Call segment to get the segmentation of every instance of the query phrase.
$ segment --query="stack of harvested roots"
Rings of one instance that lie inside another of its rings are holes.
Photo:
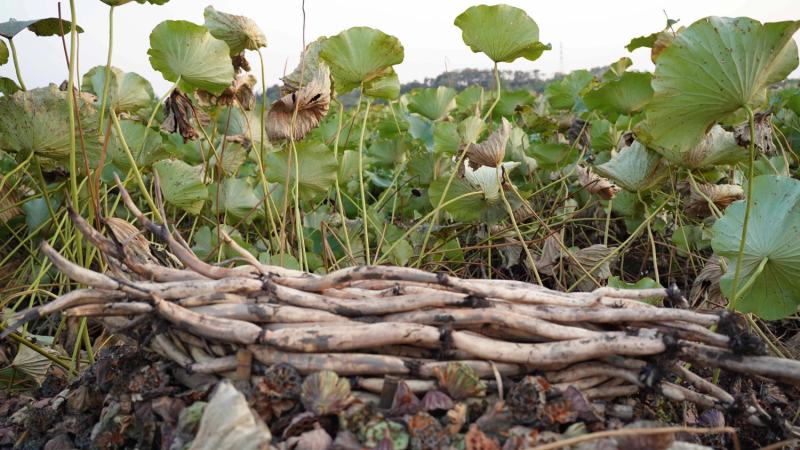
[[[383,266],[347,268],[322,276],[262,264],[225,235],[226,243],[240,253],[245,265],[226,267],[210,265],[197,258],[178,234],[146,218],[120,185],[121,196],[141,226],[166,245],[184,268],[166,267],[135,255],[131,242],[111,233],[106,237],[73,212],[72,221],[115,269],[105,274],[74,265],[44,242],[41,249],[61,272],[89,288],[75,290],[51,302],[23,313],[19,323],[57,312],[75,316],[113,317],[125,327],[151,327],[150,348],[190,372],[248,378],[252,365],[290,364],[302,373],[326,370],[353,377],[356,390],[385,394],[385,381],[401,379],[414,391],[427,391],[443,381],[454,367],[466,368],[502,397],[504,384],[536,372],[557,389],[577,388],[588,401],[628,396],[646,388],[673,401],[689,401],[703,407],[733,405],[735,396],[688,369],[717,368],[795,385],[800,384],[800,361],[765,356],[763,343],[746,331],[735,314],[698,312],[679,308],[651,306],[643,299],[662,298],[664,303],[679,304],[682,296],[676,289],[627,290],[603,288],[590,292],[563,293],[528,283],[506,280],[465,279],[407,268]],[[755,423],[766,421],[755,406],[737,406]]]

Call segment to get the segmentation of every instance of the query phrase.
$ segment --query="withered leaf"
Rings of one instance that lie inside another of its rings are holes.
[[[309,132],[318,126],[321,120],[329,110],[331,89],[329,70],[325,67],[321,66],[316,75],[308,85],[300,88],[299,90],[288,93],[272,104],[267,118],[267,134],[271,141],[286,139],[293,134],[294,140],[300,140]],[[296,109],[297,111],[294,123],[292,121]]]
[[[511,132],[511,123],[503,117],[501,126],[492,133],[486,140],[479,144],[471,144],[467,150],[467,157],[472,168],[477,170],[480,166],[496,167],[502,162],[505,156],[506,145]]]

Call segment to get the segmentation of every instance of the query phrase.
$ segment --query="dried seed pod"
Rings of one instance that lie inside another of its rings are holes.
[[[490,438],[480,430],[476,424],[472,424],[465,436],[465,442],[466,450],[500,450],[499,442],[495,438]]]
[[[710,216],[712,212],[707,199],[714,203],[719,210],[724,210],[733,202],[744,198],[744,192],[742,187],[738,185],[724,184],[720,185],[708,184],[701,184],[697,186],[697,190],[691,188],[691,193],[686,208],[686,213],[694,217],[704,218]]]
[[[467,156],[470,167],[477,170],[480,166],[497,167],[504,160],[506,147],[511,130],[511,124],[503,117],[501,126],[492,133],[486,140],[479,144],[471,144],[467,150]]]
[[[448,447],[450,442],[449,438],[445,433],[440,423],[432,416],[424,412],[420,412],[409,418],[407,422],[410,437],[409,444],[409,448],[413,450],[436,450]]]
[[[507,405],[512,417],[516,423],[525,424],[533,424],[542,419],[543,407],[546,401],[546,393],[550,387],[549,383],[543,378],[538,376],[526,376],[512,387],[506,400]]]
[[[330,103],[331,86],[329,70],[326,66],[320,65],[314,77],[308,84],[295,91],[288,93],[272,104],[267,119],[267,134],[271,141],[287,139],[293,131],[294,140],[300,140],[309,132],[318,126],[321,120],[328,111]],[[291,123],[294,116],[294,124]],[[295,118],[295,108],[297,113]]]
[[[241,73],[236,76],[231,85],[218,95],[214,95],[208,92],[201,90],[196,91],[199,106],[230,106],[238,103],[245,110],[251,110],[255,103],[255,98],[253,90],[257,80],[251,73]]]
[[[308,376],[303,383],[301,390],[301,400],[306,410],[313,412],[318,415],[335,414],[343,410],[352,402],[352,398],[350,390],[350,385],[347,379],[341,378],[333,371],[321,371]]]
[[[266,370],[264,376],[255,378],[251,405],[265,421],[273,417],[280,417],[295,407],[300,399],[300,394],[302,378],[295,368],[287,364],[275,364]]]
[[[595,194],[606,200],[613,199],[620,190],[620,188],[616,186],[606,178],[600,176],[594,173],[588,168],[579,165],[575,167],[579,176],[579,180],[584,189],[593,194]]]
[[[758,112],[754,114],[755,134],[755,148],[766,156],[771,156],[776,154],[776,148],[773,141],[772,120],[772,114],[769,112]],[[734,136],[738,145],[748,148],[750,144],[750,133],[749,120],[734,128]]]
[[[449,362],[443,371],[440,367],[434,368],[434,373],[438,381],[438,386],[456,400],[463,400],[472,397],[483,397],[486,393],[486,385],[484,381],[480,379],[471,367],[462,362]]]

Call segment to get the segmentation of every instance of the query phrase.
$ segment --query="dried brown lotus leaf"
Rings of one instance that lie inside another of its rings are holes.
[[[169,133],[177,132],[183,137],[185,141],[196,139],[199,135],[194,125],[195,120],[199,120],[201,124],[207,124],[209,120],[208,116],[201,111],[194,108],[190,98],[185,94],[176,88],[165,101],[164,107],[167,115],[161,125],[161,129]]]
[[[589,169],[579,165],[575,167],[579,176],[579,180],[584,189],[593,194],[595,194],[606,200],[613,199],[620,189],[607,179],[596,174]]]
[[[558,262],[563,256],[562,243],[562,237],[560,232],[552,234],[546,238],[542,247],[542,255],[536,260],[536,269],[540,272],[550,276],[555,276],[555,267]]]
[[[21,201],[21,196],[9,186],[9,180],[0,175],[0,202],[0,222],[5,223],[22,213],[21,209],[16,205]]]
[[[612,275],[610,267],[613,258],[606,259],[614,249],[601,244],[595,244],[586,248],[580,249],[574,252],[573,257],[569,261],[569,265],[568,270],[573,279],[577,280],[583,278],[578,284],[579,289],[585,291],[593,289],[595,286],[592,280],[584,276],[588,271],[595,280],[606,280]],[[599,264],[598,268],[592,269]]]
[[[479,144],[471,144],[467,150],[467,157],[469,160],[469,164],[473,169],[477,169],[482,166],[497,167],[503,160],[505,156],[506,145],[511,132],[511,124],[503,117],[501,126],[492,133],[486,140]]]
[[[721,291],[719,282],[723,274],[718,257],[713,257],[708,260],[703,268],[695,279],[690,290],[689,297],[689,301],[693,308],[698,308],[705,305],[706,308],[715,309],[723,308],[727,303]]]
[[[150,250],[150,243],[135,226],[123,219],[113,217],[105,219],[107,226],[114,235],[115,239],[125,247],[126,252],[140,262],[151,262],[155,259]]]
[[[290,136],[292,128],[292,118],[296,108],[297,112],[294,124],[294,140],[300,140],[309,132],[318,126],[321,120],[326,114],[330,105],[331,83],[328,69],[321,67],[311,82],[298,90],[285,95],[271,105],[267,121],[267,130],[268,138],[272,141],[286,139]]]
[[[724,210],[733,202],[744,198],[744,192],[742,187],[738,185],[724,184],[720,185],[704,184],[699,184],[696,191],[693,187],[686,207],[686,213],[695,217],[707,217],[711,215],[711,209],[709,205],[708,200],[714,203],[719,210]]]
[[[242,73],[237,75],[231,85],[223,91],[220,95],[216,96],[208,92],[201,90],[197,91],[198,104],[201,106],[229,106],[238,103],[244,109],[248,111],[252,109],[255,103],[255,97],[253,92],[253,88],[257,81],[254,75],[247,73]]]

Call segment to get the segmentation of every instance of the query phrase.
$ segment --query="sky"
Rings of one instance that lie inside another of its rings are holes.
[[[653,70],[648,48],[629,53],[623,48],[633,37],[649,34],[664,27],[667,14],[684,26],[706,16],[748,16],[764,22],[800,19],[800,0],[624,0],[562,0],[554,1],[506,0],[508,4],[524,9],[539,25],[541,42],[552,44],[553,49],[536,61],[519,60],[513,63],[501,65],[501,69],[524,70],[540,70],[543,75],[605,65],[629,55],[637,70]],[[485,55],[473,52],[462,42],[460,30],[452,24],[456,16],[479,1],[445,0],[306,0],[306,43],[322,35],[333,35],[352,26],[371,26],[399,38],[405,49],[405,60],[395,68],[402,83],[435,76],[445,71],[467,68],[491,68],[491,62]],[[203,8],[209,4],[224,12],[245,15],[255,20],[267,36],[269,46],[263,50],[268,85],[279,83],[279,77],[291,71],[298,61],[303,42],[303,19],[300,0],[172,0],[165,5],[158,6],[133,2],[115,9],[113,65],[125,71],[136,72],[150,80],[158,94],[172,85],[151,68],[147,54],[150,32],[160,21],[181,19],[203,24]],[[56,37],[38,37],[27,30],[13,39],[19,54],[22,75],[28,89],[66,80],[67,71],[60,39]],[[80,39],[79,67],[83,74],[95,65],[105,65],[108,39],[108,6],[98,0],[75,0],[77,21],[85,30]],[[58,0],[0,0],[0,20],[58,17]],[[11,61],[0,68],[0,76],[16,79]],[[247,53],[253,68],[258,68],[258,55]],[[62,9],[65,18],[69,19],[69,1],[63,0]],[[799,69],[793,72],[792,77],[800,77]]]

